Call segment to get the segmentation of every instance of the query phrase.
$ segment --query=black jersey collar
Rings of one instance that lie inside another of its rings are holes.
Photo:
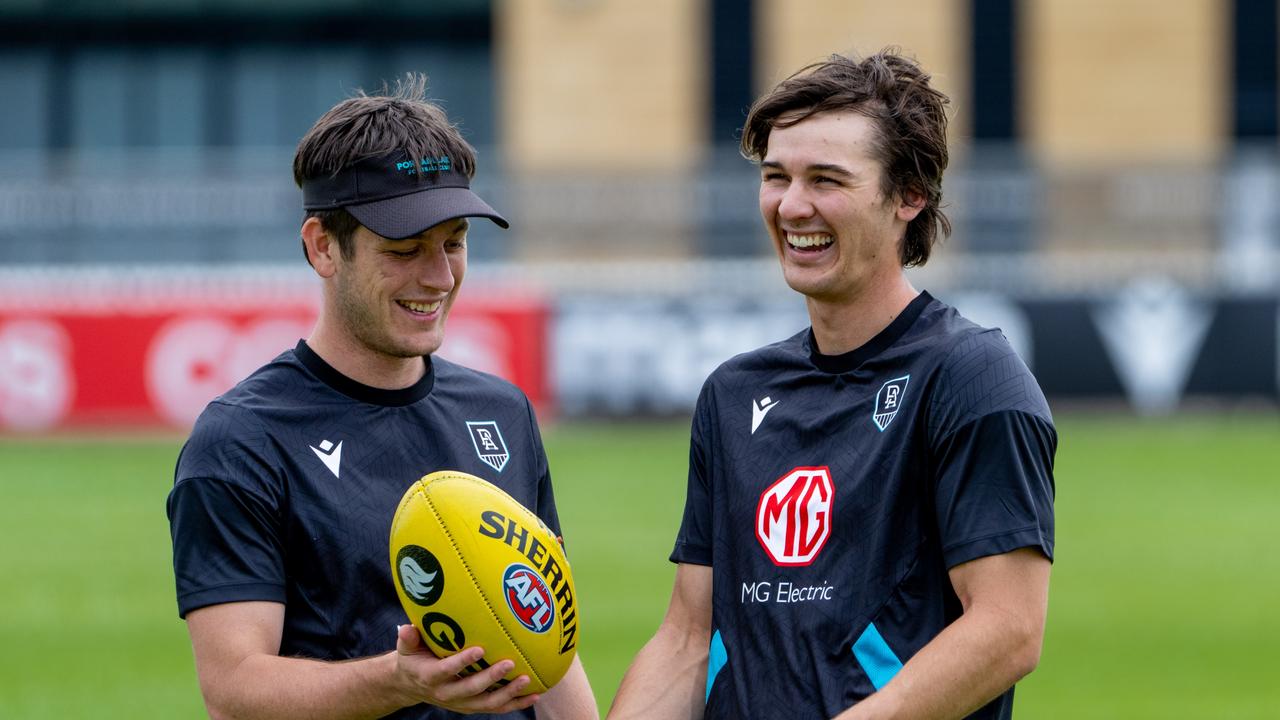
[[[372,387],[349,378],[331,366],[308,346],[304,340],[299,340],[295,348],[295,354],[301,363],[319,379],[333,389],[358,401],[381,406],[405,406],[421,400],[429,394],[433,386],[434,376],[432,359],[429,355],[424,357],[426,370],[422,378],[409,387],[391,390]]]
[[[848,352],[836,355],[825,355],[820,353],[811,326],[808,332],[807,340],[811,360],[818,369],[830,373],[841,373],[853,371],[869,359],[879,354],[895,343],[912,325],[933,298],[927,291],[921,291],[886,328],[861,346]]]

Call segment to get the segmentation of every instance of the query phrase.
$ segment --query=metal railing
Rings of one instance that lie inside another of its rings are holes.
[[[1280,286],[1280,165],[1270,152],[1242,154],[1222,167],[1187,166],[1049,170],[1010,160],[1007,151],[973,149],[947,177],[944,204],[956,231],[919,275],[944,286],[1026,290],[1110,288],[1141,275],[1164,275],[1190,287],[1268,292]],[[301,197],[290,176],[291,148],[243,148],[232,150],[117,150],[61,156],[11,151],[0,156],[0,265],[19,275],[44,266],[190,266],[234,268],[248,264],[302,265],[297,237]],[[483,168],[475,187],[514,220],[507,234],[480,222],[473,226],[472,256],[478,274],[517,275],[530,285],[608,290],[634,285],[651,290],[667,286],[743,287],[743,275],[777,278],[756,205],[757,174],[750,164],[716,161],[700,174],[603,174],[569,177],[523,176],[504,172],[500,166]],[[501,157],[490,148],[483,157]]]

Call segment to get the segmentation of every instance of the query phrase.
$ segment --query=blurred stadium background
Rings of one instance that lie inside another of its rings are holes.
[[[832,53],[900,46],[918,57],[953,99],[952,162],[944,194],[957,231],[913,281],[987,325],[1001,326],[1040,380],[1061,420],[1059,553],[1044,664],[1018,691],[1024,717],[1280,718],[1273,647],[1280,634],[1280,569],[1273,523],[1280,506],[1280,162],[1280,18],[1276,0],[923,0],[894,4],[864,0],[271,0],[0,1],[0,643],[0,717],[187,717],[201,712],[184,629],[174,612],[163,501],[183,431],[206,401],[307,333],[319,286],[299,254],[300,195],[289,173],[294,145],[313,120],[337,100],[412,72],[427,72],[436,97],[480,152],[479,191],[514,221],[510,232],[474,225],[470,273],[442,354],[513,379],[535,399],[544,423],[585,606],[584,659],[605,707],[628,660],[661,618],[672,571],[665,561],[683,499],[686,419],[704,376],[726,357],[804,328],[804,305],[783,285],[756,213],[756,171],[737,155],[736,132],[753,97],[801,65]]]

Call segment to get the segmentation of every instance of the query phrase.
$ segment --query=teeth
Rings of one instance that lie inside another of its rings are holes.
[[[433,312],[440,307],[441,302],[437,301],[433,303],[422,303],[406,301],[397,301],[404,307],[413,311],[421,313],[429,313]]]
[[[805,235],[788,233],[786,236],[787,243],[794,247],[816,247],[831,244],[833,240],[832,236],[824,233],[806,234]]]

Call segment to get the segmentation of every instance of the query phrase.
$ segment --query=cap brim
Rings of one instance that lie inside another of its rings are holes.
[[[418,192],[367,203],[345,206],[346,210],[368,229],[381,236],[391,239],[401,239],[415,236],[440,223],[462,217],[487,217],[504,229],[509,228],[509,222],[469,189],[464,187],[437,187]]]

